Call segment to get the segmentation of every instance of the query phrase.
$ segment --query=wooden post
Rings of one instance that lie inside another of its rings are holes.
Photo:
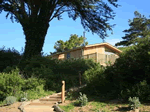
[[[65,101],[65,81],[62,81],[62,103],[66,102]]]

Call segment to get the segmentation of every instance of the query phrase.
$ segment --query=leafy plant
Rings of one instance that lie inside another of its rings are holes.
[[[27,98],[27,93],[23,92],[25,93],[21,94],[21,99],[20,100],[21,102],[29,100]]]
[[[8,105],[12,104],[16,102],[16,97],[12,96],[8,96],[5,100],[7,105]]]
[[[0,73],[0,100],[4,100],[7,96],[15,96],[15,94],[19,93],[21,90],[24,84],[24,79],[18,74],[19,70],[18,68],[17,68],[13,70],[9,73]]]
[[[134,98],[129,97],[128,102],[129,100],[129,107],[130,105],[131,109],[135,109],[134,110],[139,108],[140,104],[141,104],[138,97],[132,97]]]
[[[88,103],[88,99],[86,95],[81,93],[82,92],[79,92],[79,96],[77,100],[77,101],[80,106],[84,106]]]

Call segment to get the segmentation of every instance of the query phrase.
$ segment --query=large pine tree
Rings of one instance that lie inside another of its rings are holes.
[[[150,37],[150,19],[146,18],[145,16],[140,14],[140,13],[136,11],[134,12],[135,18],[134,16],[133,20],[130,20],[129,18],[129,24],[130,28],[123,31],[125,34],[125,35],[126,36],[122,37],[123,41],[121,41],[115,44],[117,46],[124,45],[122,46],[136,45],[138,42],[139,41],[143,38],[148,37]]]
[[[21,24],[25,35],[25,41],[26,39],[25,45],[24,58],[22,59],[26,59],[31,57],[35,55],[40,55],[41,53],[47,31],[50,25],[48,24],[55,18],[60,19],[62,14],[65,12],[68,13],[69,18],[71,18],[76,21],[77,17],[81,19],[81,23],[84,29],[88,31],[90,31],[97,34],[103,39],[107,34],[106,30],[111,30],[113,25],[110,25],[108,22],[109,20],[114,18],[114,13],[112,9],[109,5],[110,4],[113,6],[117,7],[118,5],[116,4],[117,0],[108,0],[108,2],[107,3],[102,0],[0,0],[0,12],[4,11],[8,13],[7,14],[6,16],[10,15],[10,18],[12,21],[15,20]]]

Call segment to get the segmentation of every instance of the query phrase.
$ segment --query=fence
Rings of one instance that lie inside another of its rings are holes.
[[[84,59],[93,59],[94,61],[95,62],[100,63],[102,65],[106,65],[106,63],[111,62],[112,65],[115,61],[119,56],[118,56],[114,54],[109,54],[111,55],[107,54],[95,53],[92,54],[84,55]]]

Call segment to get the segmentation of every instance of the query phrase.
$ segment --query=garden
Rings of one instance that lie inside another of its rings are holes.
[[[126,111],[132,111],[138,109],[142,112],[148,112],[150,109],[149,103],[150,99],[150,64],[149,66],[150,60],[150,45],[149,47],[150,42],[145,39],[143,39],[138,45],[130,47],[120,54],[120,58],[118,58],[114,64],[106,67],[102,66],[98,63],[96,63],[89,59],[87,60],[81,58],[79,59],[75,59],[61,60],[53,59],[48,56],[37,56],[23,62],[24,63],[18,64],[22,56],[16,50],[10,49],[1,49],[0,53],[1,55],[0,59],[3,66],[1,69],[0,78],[0,103],[1,107],[6,107],[15,103],[16,102],[20,102],[27,101],[32,99],[36,99],[61,91],[61,81],[65,79],[66,85],[66,90],[72,87],[76,87],[80,86],[79,79],[79,74],[81,74],[81,80],[83,85],[86,84],[86,86],[78,91],[72,91],[68,92],[65,105],[61,104],[59,106],[64,110],[69,112],[70,110],[75,111],[93,111],[97,112]]]

